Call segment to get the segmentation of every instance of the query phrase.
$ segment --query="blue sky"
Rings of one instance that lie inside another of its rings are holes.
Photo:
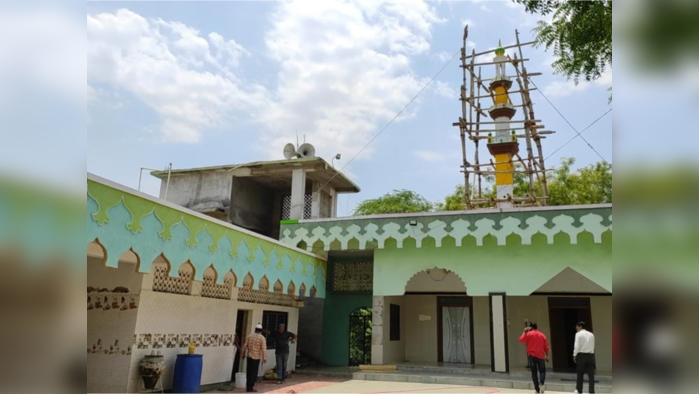
[[[111,2],[87,4],[87,80],[88,86],[87,171],[136,188],[140,167],[165,168],[169,162],[178,169],[282,158],[284,144],[296,140],[296,132],[318,148],[319,155],[328,160],[337,153],[344,155],[338,166],[344,166],[438,72],[461,45],[464,23],[470,23],[470,45],[478,51],[490,49],[501,39],[505,45],[513,43],[518,28],[524,41],[530,41],[538,17],[525,14],[522,7],[506,1],[362,1],[350,2],[213,2],[209,3]],[[349,214],[357,202],[397,189],[410,189],[438,202],[463,180],[457,129],[451,126],[460,116],[458,93],[462,74],[455,59],[427,91],[345,170],[363,190],[359,195],[340,197],[340,215]],[[552,56],[541,48],[527,48],[528,71],[544,73],[534,81],[579,131],[610,109],[607,88],[612,85],[611,70],[599,81],[578,86],[551,72]],[[548,129],[559,132],[544,141],[545,152],[552,153],[576,134],[539,94],[534,92],[535,111]],[[586,132],[585,136],[607,161],[612,162],[612,114]],[[549,159],[549,166],[557,165],[562,157],[576,157],[579,167],[601,160],[580,138]],[[157,196],[160,181],[146,177],[143,190]]]

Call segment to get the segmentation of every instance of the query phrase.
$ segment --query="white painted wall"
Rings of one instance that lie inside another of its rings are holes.
[[[474,345],[475,361],[476,365],[485,365],[490,366],[492,362],[491,360],[490,323],[489,297],[473,297],[473,303],[474,333]]]
[[[146,275],[141,296],[141,304],[136,327],[136,335],[149,334],[156,335],[181,334],[218,335],[234,335],[238,310],[250,311],[252,327],[262,321],[264,311],[274,311],[287,312],[289,316],[288,329],[292,332],[297,332],[299,308],[292,308],[237,302],[237,289],[233,289],[231,300],[223,300],[204,298],[195,295],[187,296],[152,292],[152,275]],[[198,347],[197,354],[204,354],[204,367],[202,377],[202,385],[230,382],[235,347],[217,346],[219,347]],[[163,378],[163,383],[166,390],[171,388],[177,354],[187,354],[188,348],[180,348],[170,349],[164,348],[154,350],[159,351],[166,357],[166,371]],[[152,352],[152,348],[142,350],[136,349],[130,365],[129,382],[129,392],[135,392],[139,380],[138,366],[142,358]],[[276,365],[274,350],[269,350],[267,356],[268,360],[261,371],[260,376]],[[291,345],[291,351],[288,368],[295,371],[296,345]],[[195,282],[193,294],[198,294],[200,284]]]
[[[101,258],[87,257],[87,286],[99,289],[105,288],[111,290],[117,287],[124,287],[130,290],[129,294],[105,293],[88,293],[87,328],[87,391],[96,393],[125,392],[127,388],[129,368],[131,361],[131,348],[139,309],[132,309],[132,300],[138,305],[142,279],[142,275],[136,273],[136,265],[131,263],[121,262],[119,269],[105,267]],[[114,308],[115,297],[118,307]],[[121,303],[123,296],[125,303]],[[122,311],[122,307],[128,308]]]
[[[597,367],[600,372],[612,372],[613,367],[612,342],[612,329],[613,317],[612,310],[613,302],[612,297],[591,297],[591,308],[593,324],[593,328],[596,339],[596,355]]]
[[[409,295],[405,297],[405,303],[406,307],[404,313],[405,317],[406,351],[406,361],[413,362],[436,363],[438,360],[438,336],[437,332],[438,326],[437,303],[436,296],[426,295]]]

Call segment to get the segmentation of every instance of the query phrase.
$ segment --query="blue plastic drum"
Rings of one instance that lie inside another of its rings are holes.
[[[176,393],[199,393],[200,391],[203,363],[203,355],[178,355],[175,367],[172,392]]]

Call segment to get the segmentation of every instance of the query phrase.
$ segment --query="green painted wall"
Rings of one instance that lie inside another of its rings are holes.
[[[603,235],[601,244],[595,243],[592,234],[584,233],[578,236],[578,244],[571,245],[568,235],[559,233],[554,244],[548,244],[544,235],[533,236],[532,245],[518,245],[510,243],[506,246],[498,246],[495,237],[486,238],[483,246],[476,246],[475,240],[460,247],[452,245],[444,245],[440,248],[430,247],[415,248],[414,246],[401,249],[393,248],[375,250],[374,267],[374,296],[394,296],[404,294],[406,285],[410,278],[421,271],[436,267],[453,271],[463,279],[471,296],[486,296],[492,292],[505,292],[511,296],[528,296],[565,269],[569,267],[608,290],[612,293],[612,236],[610,231]]]
[[[349,317],[352,312],[360,308],[371,308],[373,304],[373,294],[338,294],[333,292],[332,287],[332,279],[329,280],[326,292],[326,297],[324,302],[322,354],[322,361],[328,365],[333,366],[349,366]],[[328,263],[328,278],[334,278],[334,269],[335,263],[345,261],[352,262],[361,260],[366,261],[371,261],[374,257],[362,256],[361,258],[351,257],[332,258]]]
[[[327,292],[325,301],[323,325],[323,362],[331,366],[349,366],[349,317],[352,312],[359,308],[372,308],[373,295],[367,294],[340,295]]]

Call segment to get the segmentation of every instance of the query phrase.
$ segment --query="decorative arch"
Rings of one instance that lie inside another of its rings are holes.
[[[452,271],[435,267],[430,269],[424,270],[417,273],[410,278],[406,284],[405,289],[405,293],[462,293],[467,294],[467,286],[465,282],[459,275]]]
[[[252,290],[254,285],[254,278],[251,273],[248,273],[244,278],[242,288],[246,290]]]
[[[281,281],[279,280],[277,280],[274,285],[274,286],[273,290],[275,294],[283,294],[284,292],[284,287]]]
[[[267,277],[265,276],[263,276],[260,281],[258,285],[259,290],[261,291],[265,291],[269,292],[270,288],[270,283]]]
[[[316,298],[317,294],[317,290],[315,286],[312,286],[310,290],[310,295],[309,293],[310,298]]]
[[[237,287],[238,281],[236,274],[231,270],[227,272],[224,278],[224,282],[229,280],[232,285],[232,287]]]
[[[296,296],[296,287],[293,281],[291,281],[288,286],[287,290],[287,294],[291,296]]]
[[[306,293],[307,289],[305,284],[303,283],[302,283],[299,289],[299,296],[302,298],[306,297]]]

